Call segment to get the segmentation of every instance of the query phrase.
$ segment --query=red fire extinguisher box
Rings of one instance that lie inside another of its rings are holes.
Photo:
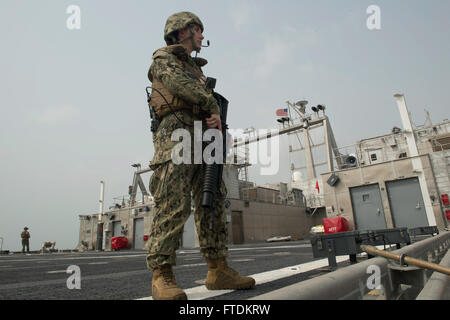
[[[120,237],[112,237],[111,240],[111,249],[116,250],[126,249],[128,245],[128,240],[127,238],[123,236],[118,236]]]
[[[325,218],[323,219],[323,223],[325,234],[329,234],[343,232],[349,231],[349,224],[347,220],[345,218],[341,217],[335,217],[331,218]]]

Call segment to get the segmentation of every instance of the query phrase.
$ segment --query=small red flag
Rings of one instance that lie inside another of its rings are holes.
[[[318,180],[316,180],[316,188],[318,192],[319,193],[320,193],[319,184],[318,185]]]

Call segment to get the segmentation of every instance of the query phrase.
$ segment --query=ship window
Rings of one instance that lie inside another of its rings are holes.
[[[370,157],[371,155],[371,160],[374,161],[378,160],[377,159],[377,155],[375,154],[371,154]]]
[[[433,151],[436,152],[444,150],[449,150],[450,148],[450,134],[444,134],[446,135],[441,135],[432,140],[431,140],[433,148]]]
[[[365,194],[361,197],[363,198],[363,202],[366,202],[369,198],[369,194]]]

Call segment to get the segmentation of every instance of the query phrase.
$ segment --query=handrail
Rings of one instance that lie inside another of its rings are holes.
[[[362,299],[371,290],[367,285],[370,281],[369,277],[373,277],[371,270],[373,266],[377,266],[379,271],[380,281],[380,285],[386,299],[390,300],[394,298],[398,292],[399,283],[395,282],[394,269],[389,267],[392,266],[386,258],[380,257],[375,257],[359,263],[342,268],[324,275],[320,276],[252,298],[251,300],[345,300]],[[408,255],[408,256],[435,262],[445,252],[450,248],[450,232],[444,231],[438,235],[401,248],[392,252],[399,255]]]
[[[423,289],[417,297],[416,300],[439,300],[444,294],[450,277],[441,273],[434,272],[429,280]],[[450,267],[450,251],[447,251],[447,253],[441,261],[440,265],[444,267]]]
[[[450,276],[450,268],[422,260],[409,257],[405,255],[397,255],[393,253],[382,250],[378,250],[378,249],[372,246],[366,245],[360,245],[361,249],[369,254],[382,256],[386,258],[399,261],[401,265],[404,263],[408,265],[413,265],[422,268],[430,269]]]

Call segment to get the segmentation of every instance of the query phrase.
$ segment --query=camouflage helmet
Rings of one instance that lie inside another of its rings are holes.
[[[194,14],[190,12],[179,12],[172,15],[167,19],[166,24],[164,30],[164,40],[168,43],[173,41],[173,36],[176,31],[181,30],[187,27],[192,24],[197,24],[200,28],[203,33],[204,28],[202,23],[200,19]]]

